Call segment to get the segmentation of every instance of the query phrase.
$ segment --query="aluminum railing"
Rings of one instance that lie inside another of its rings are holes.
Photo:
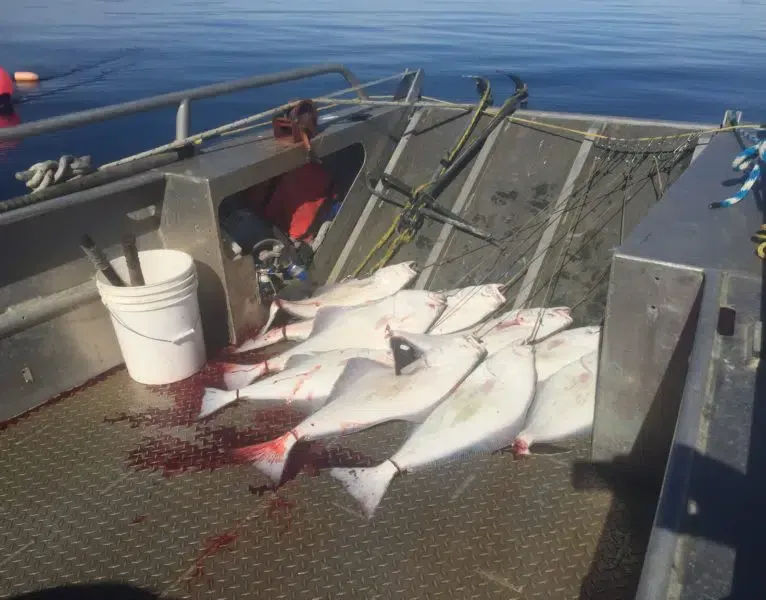
[[[357,78],[351,71],[341,64],[323,64],[289,70],[267,75],[261,75],[194,88],[68,114],[49,118],[5,129],[0,129],[0,140],[17,140],[46,133],[75,127],[168,106],[176,105],[176,141],[189,137],[190,101],[218,96],[248,89],[252,89],[332,73],[340,74],[361,99],[367,99],[367,95]]]

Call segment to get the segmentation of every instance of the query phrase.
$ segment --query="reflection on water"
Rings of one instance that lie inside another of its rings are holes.
[[[25,121],[221,80],[325,61],[346,63],[363,79],[377,78],[408,66],[425,68],[427,93],[462,100],[473,99],[472,84],[461,74],[491,74],[500,69],[521,72],[530,84],[530,108],[717,122],[726,107],[742,108],[751,119],[766,119],[762,98],[766,85],[766,71],[757,67],[766,59],[766,3],[755,0],[642,0],[557,0],[534,3],[463,0],[393,0],[372,4],[340,0],[278,2],[242,0],[187,0],[173,3],[144,0],[41,0],[17,4],[0,19],[0,64],[9,70],[34,70],[46,78],[36,89],[20,92],[29,100],[18,107]],[[95,126],[76,133],[64,132],[25,142],[7,153],[0,167],[0,197],[24,190],[9,180],[9,174],[43,158],[54,158],[64,153],[93,155],[96,164],[170,140],[175,132],[172,108]],[[193,104],[193,127],[198,129],[236,118],[288,98],[323,92],[341,84],[340,79],[330,77]],[[511,91],[509,82],[497,78],[496,100]]]

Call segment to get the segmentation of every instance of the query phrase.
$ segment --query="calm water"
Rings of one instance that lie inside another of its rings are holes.
[[[558,0],[543,2],[424,0],[397,0],[366,4],[358,0],[273,2],[261,0],[40,0],[4,1],[0,21],[0,64],[8,70],[33,70],[51,78],[29,93],[30,100],[18,108],[25,121],[217,81],[326,61],[346,63],[362,80],[381,77],[408,66],[426,69],[426,94],[456,99],[473,99],[472,87],[462,74],[492,74],[499,69],[517,71],[530,85],[530,108],[718,122],[725,108],[742,108],[749,119],[766,120],[766,0]],[[174,132],[173,111],[158,111],[84,129],[27,140],[0,159],[0,198],[24,191],[20,184],[9,181],[10,173],[43,158],[54,158],[63,153],[92,154],[98,163],[171,140]],[[287,99],[324,92],[340,86],[340,78],[329,77],[201,102],[192,106],[193,126],[197,130],[237,118]],[[512,86],[497,78],[494,94],[499,101]]]

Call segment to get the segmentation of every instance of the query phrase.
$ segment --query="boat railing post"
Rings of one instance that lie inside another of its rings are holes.
[[[188,137],[189,137],[190,109],[190,100],[186,98],[179,103],[176,118],[176,133],[175,137],[176,141],[180,141]]]

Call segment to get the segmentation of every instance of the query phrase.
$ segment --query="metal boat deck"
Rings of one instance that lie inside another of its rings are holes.
[[[636,586],[653,511],[652,497],[617,494],[586,465],[587,443],[575,444],[562,453],[515,460],[508,454],[478,457],[395,479],[375,518],[368,523],[343,488],[323,471],[329,466],[371,465],[387,458],[405,438],[408,425],[385,425],[361,434],[298,447],[290,469],[295,478],[273,492],[254,468],[232,464],[227,451],[237,446],[271,438],[297,423],[301,415],[283,410],[256,412],[243,404],[202,425],[191,421],[198,408],[202,381],[216,379],[211,372],[158,390],[132,383],[123,367],[117,369],[6,427],[0,435],[0,596],[73,583],[119,582],[168,597],[305,598],[386,598],[407,597],[482,598],[618,598]]]

